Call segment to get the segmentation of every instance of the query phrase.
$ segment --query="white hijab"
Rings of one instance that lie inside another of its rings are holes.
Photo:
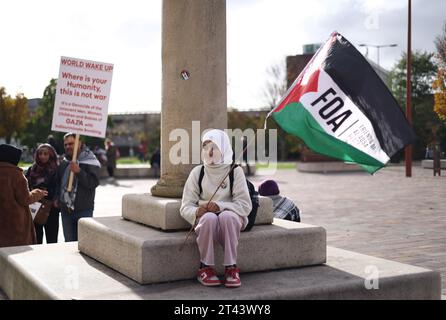
[[[206,132],[205,132],[202,138],[202,143],[209,140],[215,144],[218,148],[222,156],[219,162],[214,165],[219,165],[223,164],[228,165],[232,164],[233,153],[230,140],[226,132],[222,130],[216,129],[212,129]]]

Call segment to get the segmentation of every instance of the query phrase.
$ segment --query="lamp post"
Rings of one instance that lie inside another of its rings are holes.
[[[412,127],[411,94],[411,89],[412,61],[411,44],[412,32],[411,34],[412,24],[411,13],[412,9],[411,0],[408,0],[408,20],[407,43],[407,49],[406,82],[406,116],[409,123]],[[405,149],[405,161],[406,177],[412,177],[412,145],[408,145]]]
[[[359,44],[360,47],[366,47],[368,53],[368,47],[373,47],[377,49],[377,63],[379,67],[380,65],[380,49],[386,47],[395,47],[398,45],[396,44],[389,44],[377,45],[363,44]]]

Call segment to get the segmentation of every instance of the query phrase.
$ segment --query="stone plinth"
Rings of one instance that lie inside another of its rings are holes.
[[[168,231],[177,230],[183,230],[190,229],[191,225],[181,217],[179,210],[181,205],[181,199],[155,197],[148,193],[144,194],[127,194],[123,196],[122,203],[122,217],[126,219],[132,221],[156,228]],[[272,204],[272,200],[266,197],[259,196],[260,205],[257,214],[255,224],[271,224],[273,221]]]
[[[142,284],[189,279],[194,278],[199,264],[199,254],[196,242],[196,236],[193,232],[181,251],[180,248],[184,242],[187,232],[164,232],[115,217],[80,219],[79,224],[79,250],[83,253],[122,273],[132,279]],[[250,232],[242,232],[239,242],[237,264],[245,272],[259,271],[322,264],[326,259],[326,230],[320,227],[276,219],[273,224],[256,226]],[[215,246],[217,272],[223,273],[223,252],[220,245]]]
[[[331,247],[327,247],[327,261],[325,265],[252,273],[241,272],[242,286],[234,291],[224,287],[212,288],[205,288],[194,279],[148,285],[141,285],[97,261],[79,253],[76,242],[47,245],[39,245],[27,247],[0,248],[0,287],[10,299],[79,299],[92,300],[96,299],[149,300],[159,299],[170,300],[224,300],[243,299],[247,300],[274,299],[392,299],[440,299],[441,281],[439,273],[422,268],[373,257]],[[366,268],[372,264],[379,270],[379,289],[367,289],[364,285],[370,275],[365,273]],[[179,260],[176,265],[181,265]]]

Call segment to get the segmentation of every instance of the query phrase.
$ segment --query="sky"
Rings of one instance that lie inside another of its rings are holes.
[[[161,110],[161,0],[78,0],[74,2],[65,0],[3,0],[1,6],[2,12],[0,22],[1,37],[0,72],[0,85],[6,88],[8,94],[24,93],[27,98],[40,98],[50,79],[58,77],[61,56],[72,57],[115,64],[109,104],[109,113],[130,112],[156,112]],[[358,44],[369,44],[368,57],[377,63],[378,51],[373,45],[397,44],[397,47],[384,47],[379,50],[380,66],[390,70],[407,47],[407,0],[227,0],[227,74],[228,106],[244,110],[266,107],[263,91],[269,78],[267,68],[284,62],[286,56],[301,54],[303,44],[324,42],[333,31],[338,31],[365,55],[367,49]],[[413,33],[412,42],[413,50],[435,51],[434,39],[439,35],[446,20],[446,0],[413,0]]]

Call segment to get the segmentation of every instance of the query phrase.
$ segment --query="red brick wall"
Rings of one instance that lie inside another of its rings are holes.
[[[287,80],[287,88],[289,88],[300,73],[308,63],[311,59],[313,56],[313,54],[302,54],[304,55],[288,56],[286,58]]]

